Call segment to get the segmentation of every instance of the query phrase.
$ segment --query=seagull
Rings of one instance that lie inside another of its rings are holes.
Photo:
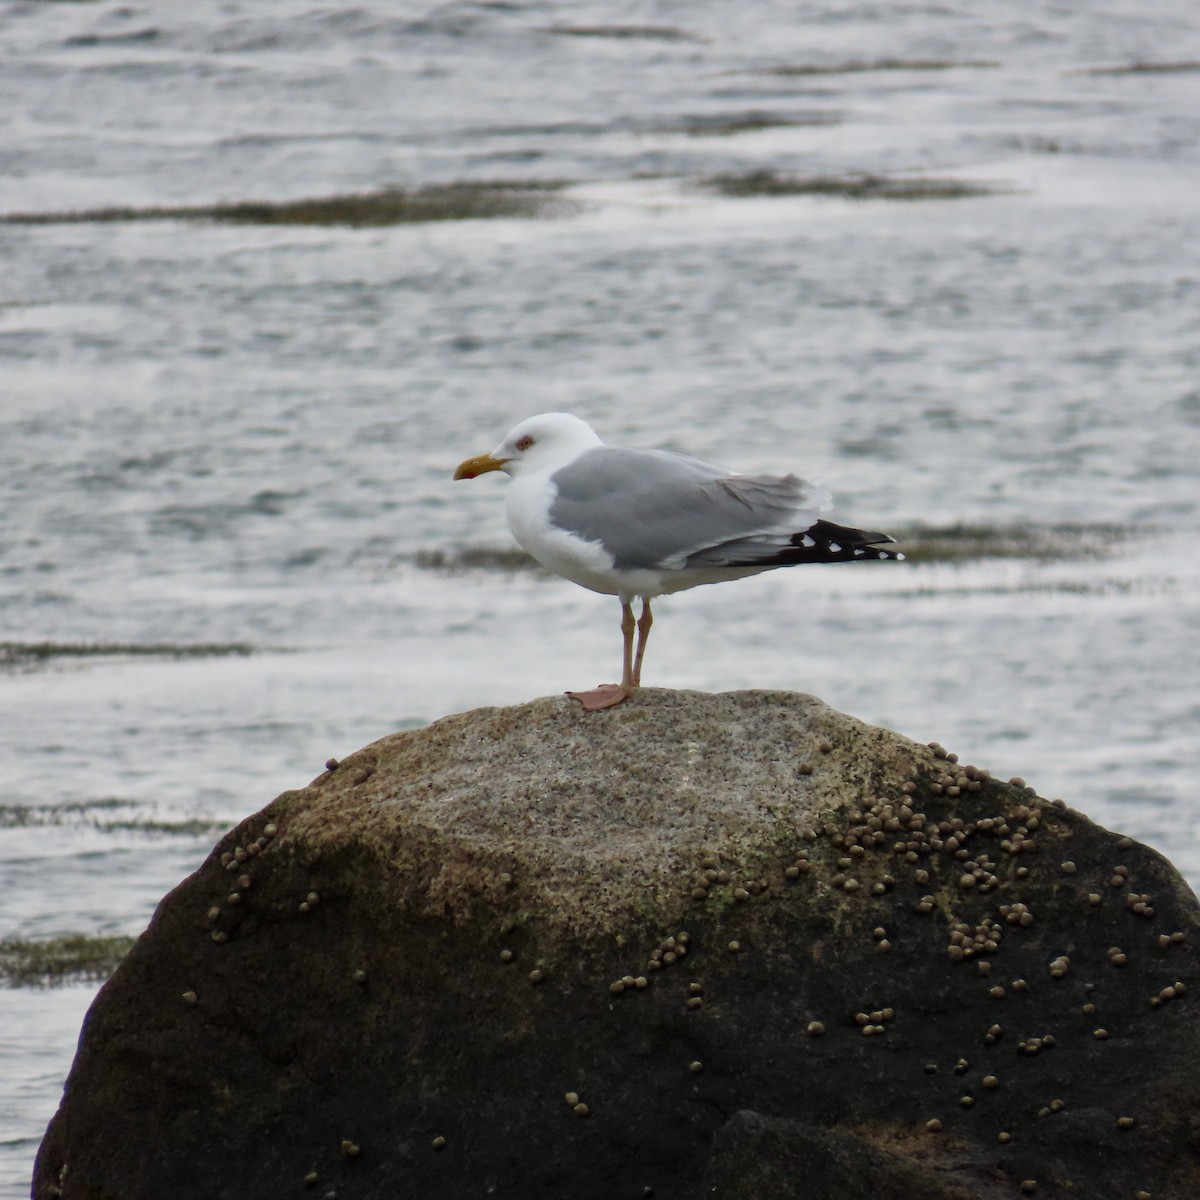
[[[896,542],[890,535],[833,524],[817,515],[832,504],[826,489],[792,475],[741,475],[676,452],[608,447],[585,421],[567,413],[547,413],[528,418],[514,427],[493,451],[464,460],[454,472],[455,481],[503,470],[511,479],[506,498],[507,523],[520,546],[544,567],[589,590],[618,597],[622,608],[623,664],[621,683],[565,693],[591,712],[622,704],[639,686],[646,645],[652,622],[650,599],[693,587],[746,577],[779,567],[815,563],[903,559],[902,553],[878,547]],[[641,598],[640,618],[635,622],[632,602]]]

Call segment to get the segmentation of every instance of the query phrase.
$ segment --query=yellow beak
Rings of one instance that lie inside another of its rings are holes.
[[[458,480],[474,478],[484,473],[503,469],[507,460],[496,459],[489,454],[482,454],[466,460],[457,467],[453,475],[454,480]]]

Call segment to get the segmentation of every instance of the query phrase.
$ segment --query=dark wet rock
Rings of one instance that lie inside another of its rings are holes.
[[[1187,1198],[1200,1193],[1198,905],[1164,858],[1032,793],[796,694],[645,691],[625,707],[587,715],[563,698],[467,713],[374,743],[245,821],[169,896],[90,1010],[64,1098],[39,1154],[34,1196],[269,1200],[292,1194],[363,1198],[600,1197],[952,1200],[1017,1196],[1030,1180],[1038,1196]]]
[[[759,1200],[764,1196],[819,1197],[825,1200],[910,1200],[915,1197],[934,1197],[938,1200],[972,1200],[981,1193],[971,1184],[945,1178],[941,1162],[926,1153],[918,1142],[889,1152],[856,1135],[800,1121],[743,1111],[734,1114],[716,1133],[713,1152],[700,1194],[730,1200]]]

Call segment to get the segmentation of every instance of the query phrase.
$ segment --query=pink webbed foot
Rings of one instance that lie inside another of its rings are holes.
[[[585,711],[597,711],[617,706],[629,698],[633,691],[632,687],[620,684],[601,684],[587,691],[569,691],[565,693],[570,698],[579,701]]]

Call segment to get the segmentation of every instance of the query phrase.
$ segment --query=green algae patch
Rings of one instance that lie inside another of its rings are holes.
[[[852,174],[791,175],[769,170],[755,170],[750,172],[718,174],[699,181],[701,186],[731,198],[756,197],[813,196],[835,197],[860,200],[944,200],[1004,194],[1012,189],[1000,185],[952,178],[884,176],[870,173]]]
[[[0,985],[12,987],[44,987],[84,981],[102,981],[109,977],[124,958],[135,939],[127,935],[100,937],[74,934],[54,938],[33,940],[0,939]]]
[[[200,205],[134,207],[123,206],[56,213],[17,213],[0,216],[0,224],[104,223],[146,221],[193,221],[241,225],[378,227],[435,221],[538,216],[546,212],[563,184],[559,182],[462,182],[413,187],[388,187],[378,191],[283,201],[246,201]]]

